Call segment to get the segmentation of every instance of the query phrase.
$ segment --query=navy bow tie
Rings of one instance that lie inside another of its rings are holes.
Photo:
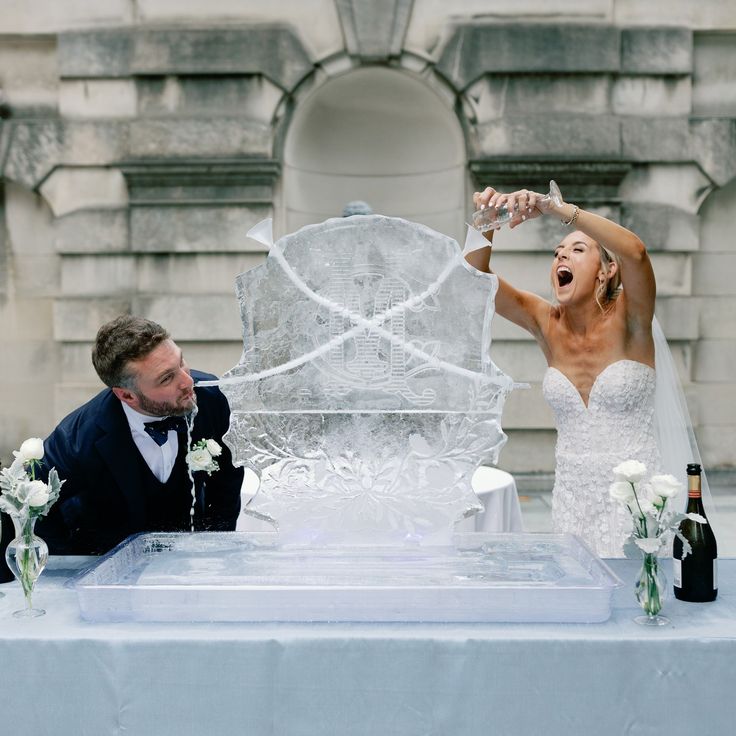
[[[168,432],[171,430],[181,433],[187,432],[187,424],[184,417],[171,416],[158,420],[144,423],[144,431],[160,446],[164,445],[168,439]]]

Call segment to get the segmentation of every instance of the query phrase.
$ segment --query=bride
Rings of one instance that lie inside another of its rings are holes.
[[[652,329],[656,290],[655,275],[645,246],[635,234],[607,219],[565,202],[558,206],[527,189],[505,195],[489,187],[473,196],[477,208],[506,206],[516,214],[510,223],[511,228],[541,216],[555,217],[574,229],[556,246],[550,272],[556,304],[517,288],[500,277],[495,303],[497,313],[530,332],[542,350],[549,364],[543,380],[543,394],[553,410],[557,429],[556,468],[552,500],[554,531],[578,534],[599,556],[621,556],[624,540],[630,530],[630,517],[622,505],[608,497],[613,467],[630,458],[645,463],[650,473],[660,472],[661,465],[655,428],[655,348]],[[491,245],[466,254],[467,262],[482,271],[490,272]],[[492,240],[492,230],[485,238]]]

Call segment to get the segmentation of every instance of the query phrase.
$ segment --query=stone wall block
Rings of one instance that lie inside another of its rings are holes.
[[[690,129],[686,118],[644,118],[627,117],[621,120],[622,155],[629,160],[646,162],[655,161],[670,161],[675,162],[688,161],[692,158]]]
[[[58,253],[104,253],[128,251],[128,210],[84,210],[68,214],[53,221],[53,246]]]
[[[498,463],[498,467],[512,473],[535,473],[546,472],[555,467],[555,455],[556,433],[553,429],[541,430],[512,429],[507,432],[508,441],[501,451]]]
[[[283,89],[291,90],[311,71],[312,63],[298,38],[286,25],[271,24],[237,28],[151,28],[72,31],[59,34],[59,69],[62,78],[109,78],[137,76],[247,74],[263,74]]]
[[[62,78],[110,78],[130,76],[131,64],[134,51],[134,29],[127,28],[75,31],[60,33],[58,37],[58,63],[59,73]]]
[[[150,294],[159,293],[164,289],[171,292],[191,294],[225,294],[235,296],[235,280],[239,274],[264,262],[266,254],[250,253],[224,254],[199,254],[172,255],[168,254],[139,256],[136,291]]]
[[[698,216],[676,206],[652,203],[625,202],[621,208],[621,224],[636,233],[650,251],[669,250],[667,251],[697,251],[699,247],[700,222]]]
[[[283,99],[283,91],[268,80],[259,76],[226,76],[222,77],[143,77],[136,80],[139,114],[143,117],[162,117],[174,115],[184,117],[202,117],[210,120],[216,117],[239,118],[248,119],[267,124],[274,120],[278,106]]]
[[[17,256],[13,257],[14,273],[14,287],[16,291],[40,298],[56,295],[58,291],[60,267],[57,256],[51,255]]]
[[[130,215],[130,228],[131,248],[138,252],[203,252],[241,251],[260,252],[264,246],[247,238],[246,234],[250,228],[261,220],[271,215],[271,207],[267,203],[247,206],[189,206],[185,207],[169,206],[139,206],[132,208]]]
[[[509,115],[569,113],[573,109],[576,115],[601,115],[609,113],[609,100],[611,89],[610,77],[603,75],[570,75],[488,74],[466,91],[465,98],[469,101],[474,112],[473,117],[479,124]]]
[[[239,119],[191,119],[187,120],[147,119],[140,119],[131,123],[128,156],[133,159],[151,157],[158,158],[190,156],[210,157],[251,155],[269,156],[271,148],[271,131],[268,126],[258,122]]]
[[[91,357],[93,342],[82,342],[78,343],[61,343],[60,349],[61,379],[60,383],[64,384],[73,383],[92,384],[99,380],[92,364]]]
[[[693,66],[693,36],[691,28],[665,27],[633,27],[621,29],[621,69],[623,73],[644,74],[691,74]]]
[[[527,339],[523,341],[515,340],[508,341],[497,338],[494,330],[493,334],[492,357],[495,364],[516,381],[523,382],[541,382],[547,366],[543,353],[529,334],[525,332]],[[494,325],[495,327],[502,318],[498,319]]]
[[[695,348],[694,373],[694,380],[698,382],[729,383],[734,382],[734,367],[736,363],[736,339],[717,339],[699,340]]]
[[[690,129],[693,141],[692,150],[693,156],[710,178],[719,186],[724,186],[736,176],[736,119],[720,118],[711,119],[695,119],[690,122]]]
[[[581,116],[526,115],[522,116],[510,116],[478,126],[477,133],[479,150],[474,154],[478,156],[508,156],[511,152],[522,151],[525,156],[531,156],[601,158],[608,158],[619,156],[621,152],[621,137],[618,120],[609,116]]]
[[[401,50],[414,0],[375,0],[371,3],[366,3],[361,0],[335,0],[348,52],[365,60],[380,60],[398,56]]]
[[[697,404],[701,427],[733,426],[734,420],[734,407],[736,407],[736,382],[732,383],[702,383],[692,388],[693,399]]]
[[[536,429],[555,429],[553,414],[542,393],[541,382],[533,383],[528,389],[517,389],[509,396],[504,406],[502,425],[505,431]]]
[[[63,122],[56,120],[38,120],[36,121],[13,121],[3,124],[3,131],[6,141],[7,151],[4,166],[0,160],[0,176],[23,185],[32,190],[42,179],[61,159],[63,142]]]
[[[703,463],[706,469],[711,468],[733,468],[736,464],[734,460],[734,447],[736,447],[736,427],[732,424],[728,426],[704,426],[699,428],[696,433]]]
[[[79,382],[59,383],[54,386],[53,401],[54,425],[60,421],[71,412],[91,399],[98,393],[105,388],[99,379],[96,377],[94,381],[84,382]],[[53,429],[53,424],[49,429]]]
[[[708,339],[736,339],[736,294],[732,291],[730,295],[717,297],[704,297],[699,300],[699,332],[701,337]]]
[[[494,22],[487,24],[476,23],[458,26],[450,36],[440,55],[437,65],[438,71],[452,81],[458,89],[464,89],[484,73],[535,72],[544,74],[574,72],[586,73],[607,72],[618,72],[620,65],[620,30],[612,25],[565,24],[519,24]]]
[[[53,327],[54,339],[59,342],[68,341],[93,341],[100,326],[104,323],[122,314],[131,314],[131,299],[115,298],[58,298],[53,305]]]
[[[699,302],[702,300],[694,299],[690,296],[681,297],[663,297],[657,299],[655,313],[668,340],[696,340],[701,336],[700,325],[700,313]]]
[[[689,116],[692,108],[692,86],[690,77],[667,77],[633,76],[624,75],[616,78],[613,83],[611,103],[612,113],[621,115],[662,117],[666,116]]]
[[[242,325],[237,301],[231,296],[204,295],[200,296],[180,296],[168,295],[156,297],[139,297],[137,301],[138,313],[165,326],[176,341],[233,341],[240,340],[242,345]]]
[[[137,114],[137,98],[135,81],[128,79],[108,79],[104,80],[82,79],[62,80],[59,89],[59,111],[62,117],[95,119],[114,118],[131,118]]]
[[[732,82],[736,77],[736,34],[732,26],[730,32],[696,33],[694,40],[693,104],[693,112],[700,116],[721,116],[736,117],[736,85]]]
[[[680,253],[655,252],[650,254],[657,281],[657,293],[660,297],[673,296],[687,296],[691,295],[692,275],[692,262],[690,254]]]
[[[733,295],[736,290],[736,253],[699,253],[693,260],[693,294],[708,296],[724,296]]]
[[[73,168],[59,167],[53,171],[40,187],[40,192],[57,218],[76,210],[108,208],[121,209],[128,205],[128,196],[125,181],[121,172],[115,169],[94,167],[86,168]]]
[[[66,255],[61,260],[61,289],[63,294],[74,297],[81,296],[112,296],[127,295],[134,292],[136,283],[136,258],[130,255]]]

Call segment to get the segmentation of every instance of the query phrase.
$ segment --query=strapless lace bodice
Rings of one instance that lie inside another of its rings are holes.
[[[620,360],[608,366],[600,373],[591,389],[587,408],[577,389],[563,373],[552,367],[547,369],[543,383],[543,393],[555,416],[557,432],[555,487],[553,491],[552,514],[555,531],[575,533],[582,538],[601,556],[622,556],[623,542],[630,529],[630,517],[623,505],[610,499],[608,489],[613,480],[612,467],[625,460],[634,459],[645,463],[650,472],[657,472],[660,464],[654,429],[654,407],[655,373],[650,366],[631,360]]]

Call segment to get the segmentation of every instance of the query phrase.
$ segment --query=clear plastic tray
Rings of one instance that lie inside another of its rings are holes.
[[[610,617],[612,590],[622,584],[612,571],[573,535],[467,533],[456,536],[452,547],[281,547],[275,533],[233,533],[152,533],[133,536],[106,555],[75,583],[82,617],[91,621],[214,621],[511,622],[602,622]]]

